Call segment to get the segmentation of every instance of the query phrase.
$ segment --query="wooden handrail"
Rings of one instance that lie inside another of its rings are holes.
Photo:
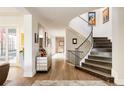
[[[91,24],[91,31],[87,38],[85,39],[83,43],[79,45],[76,49],[78,49],[88,40],[91,35],[92,38],[93,30],[93,26]],[[88,22],[80,16],[78,17],[80,18],[89,24],[91,23]]]

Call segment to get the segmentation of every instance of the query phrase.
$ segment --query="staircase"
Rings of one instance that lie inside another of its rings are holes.
[[[106,37],[93,37],[93,49],[91,51],[90,56],[89,54],[88,59],[85,59],[85,63],[84,64],[83,62],[81,67],[77,66],[75,67],[86,72],[90,74],[100,78],[104,80],[112,83],[113,81],[114,83],[114,79],[111,75],[112,63],[112,44],[110,40]]]

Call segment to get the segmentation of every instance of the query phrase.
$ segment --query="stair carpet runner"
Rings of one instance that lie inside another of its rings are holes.
[[[90,55],[89,55],[87,60],[86,58],[84,64],[83,62],[81,67],[77,67],[77,66],[75,67],[86,72],[90,74],[100,78],[104,80],[112,83],[114,82],[114,78],[111,76],[112,62],[112,44],[110,40],[106,37],[95,37],[93,38],[94,42],[93,45],[93,49],[91,51]]]

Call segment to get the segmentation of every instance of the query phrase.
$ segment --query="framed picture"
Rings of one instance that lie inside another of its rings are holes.
[[[49,46],[48,45],[48,35],[46,31],[45,33],[45,47]]]
[[[73,44],[77,44],[77,38],[73,38],[72,41]]]
[[[89,25],[96,25],[96,12],[88,12],[88,21]]]
[[[59,44],[59,46],[64,46],[64,42],[62,41],[60,41]]]
[[[108,7],[104,9],[102,15],[103,13],[103,24],[109,21],[109,8]]]
[[[38,34],[36,33],[34,33],[35,43],[38,43]]]

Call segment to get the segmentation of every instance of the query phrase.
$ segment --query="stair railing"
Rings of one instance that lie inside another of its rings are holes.
[[[86,22],[87,26],[89,27],[90,25],[91,30],[90,28],[90,32],[86,39],[82,42],[83,43],[79,45],[75,50],[76,51],[75,54],[76,55],[78,55],[74,57],[76,58],[75,59],[75,66],[80,66],[80,64],[81,60],[84,59],[89,52],[91,48],[93,45],[93,25],[92,25],[80,16],[79,17],[81,20],[82,18],[82,21]],[[78,51],[81,51],[79,50],[83,50],[83,54],[81,56]],[[78,59],[80,58],[76,57],[78,56],[81,58],[82,58],[82,59]]]
[[[89,31],[90,29],[90,33],[88,34],[86,39],[74,50],[69,50],[67,51],[68,59],[71,63],[75,65],[75,67],[78,66],[78,67],[82,65],[80,64],[82,60],[83,62],[83,60],[88,54],[92,48],[93,44],[93,25],[92,25],[80,16],[79,17],[88,27],[86,28],[90,28]]]
[[[76,55],[76,51],[74,50],[68,50],[67,53],[68,62],[74,65],[75,65],[75,57],[76,57],[81,60],[82,58],[81,59],[79,55],[83,54],[83,51],[78,51],[78,53],[80,54]]]

